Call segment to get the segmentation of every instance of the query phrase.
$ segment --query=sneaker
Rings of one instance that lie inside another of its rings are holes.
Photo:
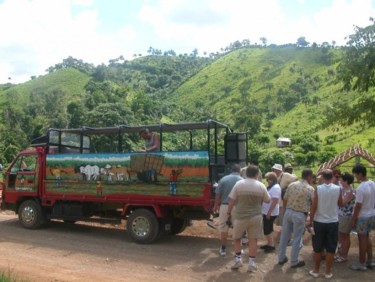
[[[355,270],[366,271],[367,269],[367,268],[365,264],[357,263],[353,264],[349,267],[353,270]]]
[[[219,251],[220,256],[223,256],[221,257],[226,256],[226,249],[225,249],[221,247]]]
[[[375,268],[375,261],[369,261],[366,263],[366,267],[371,269]]]
[[[319,277],[319,273],[317,273],[312,270],[310,271],[309,272],[309,273],[312,277],[317,278]]]
[[[248,267],[247,272],[253,272],[257,271],[258,267],[254,262],[253,264],[249,264]]]
[[[214,222],[212,221],[207,221],[207,226],[211,228],[216,230],[216,227]]]
[[[327,279],[331,279],[333,276],[333,274],[331,273],[327,274],[325,274],[325,278]]]
[[[231,267],[231,269],[235,270],[240,268],[240,266],[241,268],[243,264],[241,260],[237,260],[236,258],[235,262]]]
[[[291,268],[297,268],[305,266],[305,262],[303,261],[297,261],[299,262],[291,266]]]

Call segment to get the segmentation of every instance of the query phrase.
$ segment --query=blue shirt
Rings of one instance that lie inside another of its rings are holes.
[[[215,191],[215,193],[220,195],[220,198],[221,204],[228,204],[229,200],[229,195],[236,182],[243,179],[240,175],[240,173],[236,173],[234,172],[230,174],[223,177],[219,182],[218,186]]]

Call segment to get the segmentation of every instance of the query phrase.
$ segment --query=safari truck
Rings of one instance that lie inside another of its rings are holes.
[[[151,243],[167,234],[179,234],[193,220],[208,219],[211,215],[214,198],[214,182],[228,172],[228,166],[234,163],[247,165],[247,133],[233,133],[229,126],[213,120],[201,122],[169,124],[164,123],[144,126],[122,126],[100,128],[84,127],[76,129],[48,129],[46,135],[32,141],[30,149],[19,153],[4,174],[2,209],[14,211],[18,216],[21,226],[30,229],[36,229],[52,220],[61,220],[70,224],[80,221],[120,224],[122,220],[126,220],[126,229],[129,235],[135,242],[144,244]],[[143,144],[137,133],[144,127],[160,136],[160,152],[142,152],[132,147],[138,141]]]

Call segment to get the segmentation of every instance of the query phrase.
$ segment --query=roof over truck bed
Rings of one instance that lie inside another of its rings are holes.
[[[153,132],[170,132],[183,131],[198,130],[221,129],[225,129],[229,132],[232,132],[229,126],[214,120],[209,119],[209,120],[201,122],[197,122],[175,123],[174,124],[164,123],[148,125],[136,126],[125,125],[121,125],[113,127],[93,127],[83,126],[82,128],[68,129],[61,129],[51,128],[47,130],[47,135],[39,137],[31,141],[31,146],[38,146],[46,144],[48,142],[48,138],[49,132],[54,131],[65,133],[73,133],[82,135],[87,136],[105,134],[133,133],[138,133],[142,129],[147,128]]]
[[[138,133],[142,128],[147,128],[151,131],[156,132],[165,132],[184,131],[202,129],[216,129],[223,128],[230,130],[229,126],[219,122],[212,120],[206,120],[208,121],[200,122],[176,123],[175,124],[163,123],[150,125],[136,126],[121,125],[114,127],[89,127],[85,126],[81,128],[73,129],[48,129],[51,130],[72,133],[83,133],[84,135],[107,134],[130,133]]]

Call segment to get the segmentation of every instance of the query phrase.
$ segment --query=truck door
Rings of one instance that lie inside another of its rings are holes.
[[[20,155],[15,161],[10,169],[7,181],[7,185],[6,189],[10,191],[29,192],[37,192],[38,184],[38,168],[37,155]]]

